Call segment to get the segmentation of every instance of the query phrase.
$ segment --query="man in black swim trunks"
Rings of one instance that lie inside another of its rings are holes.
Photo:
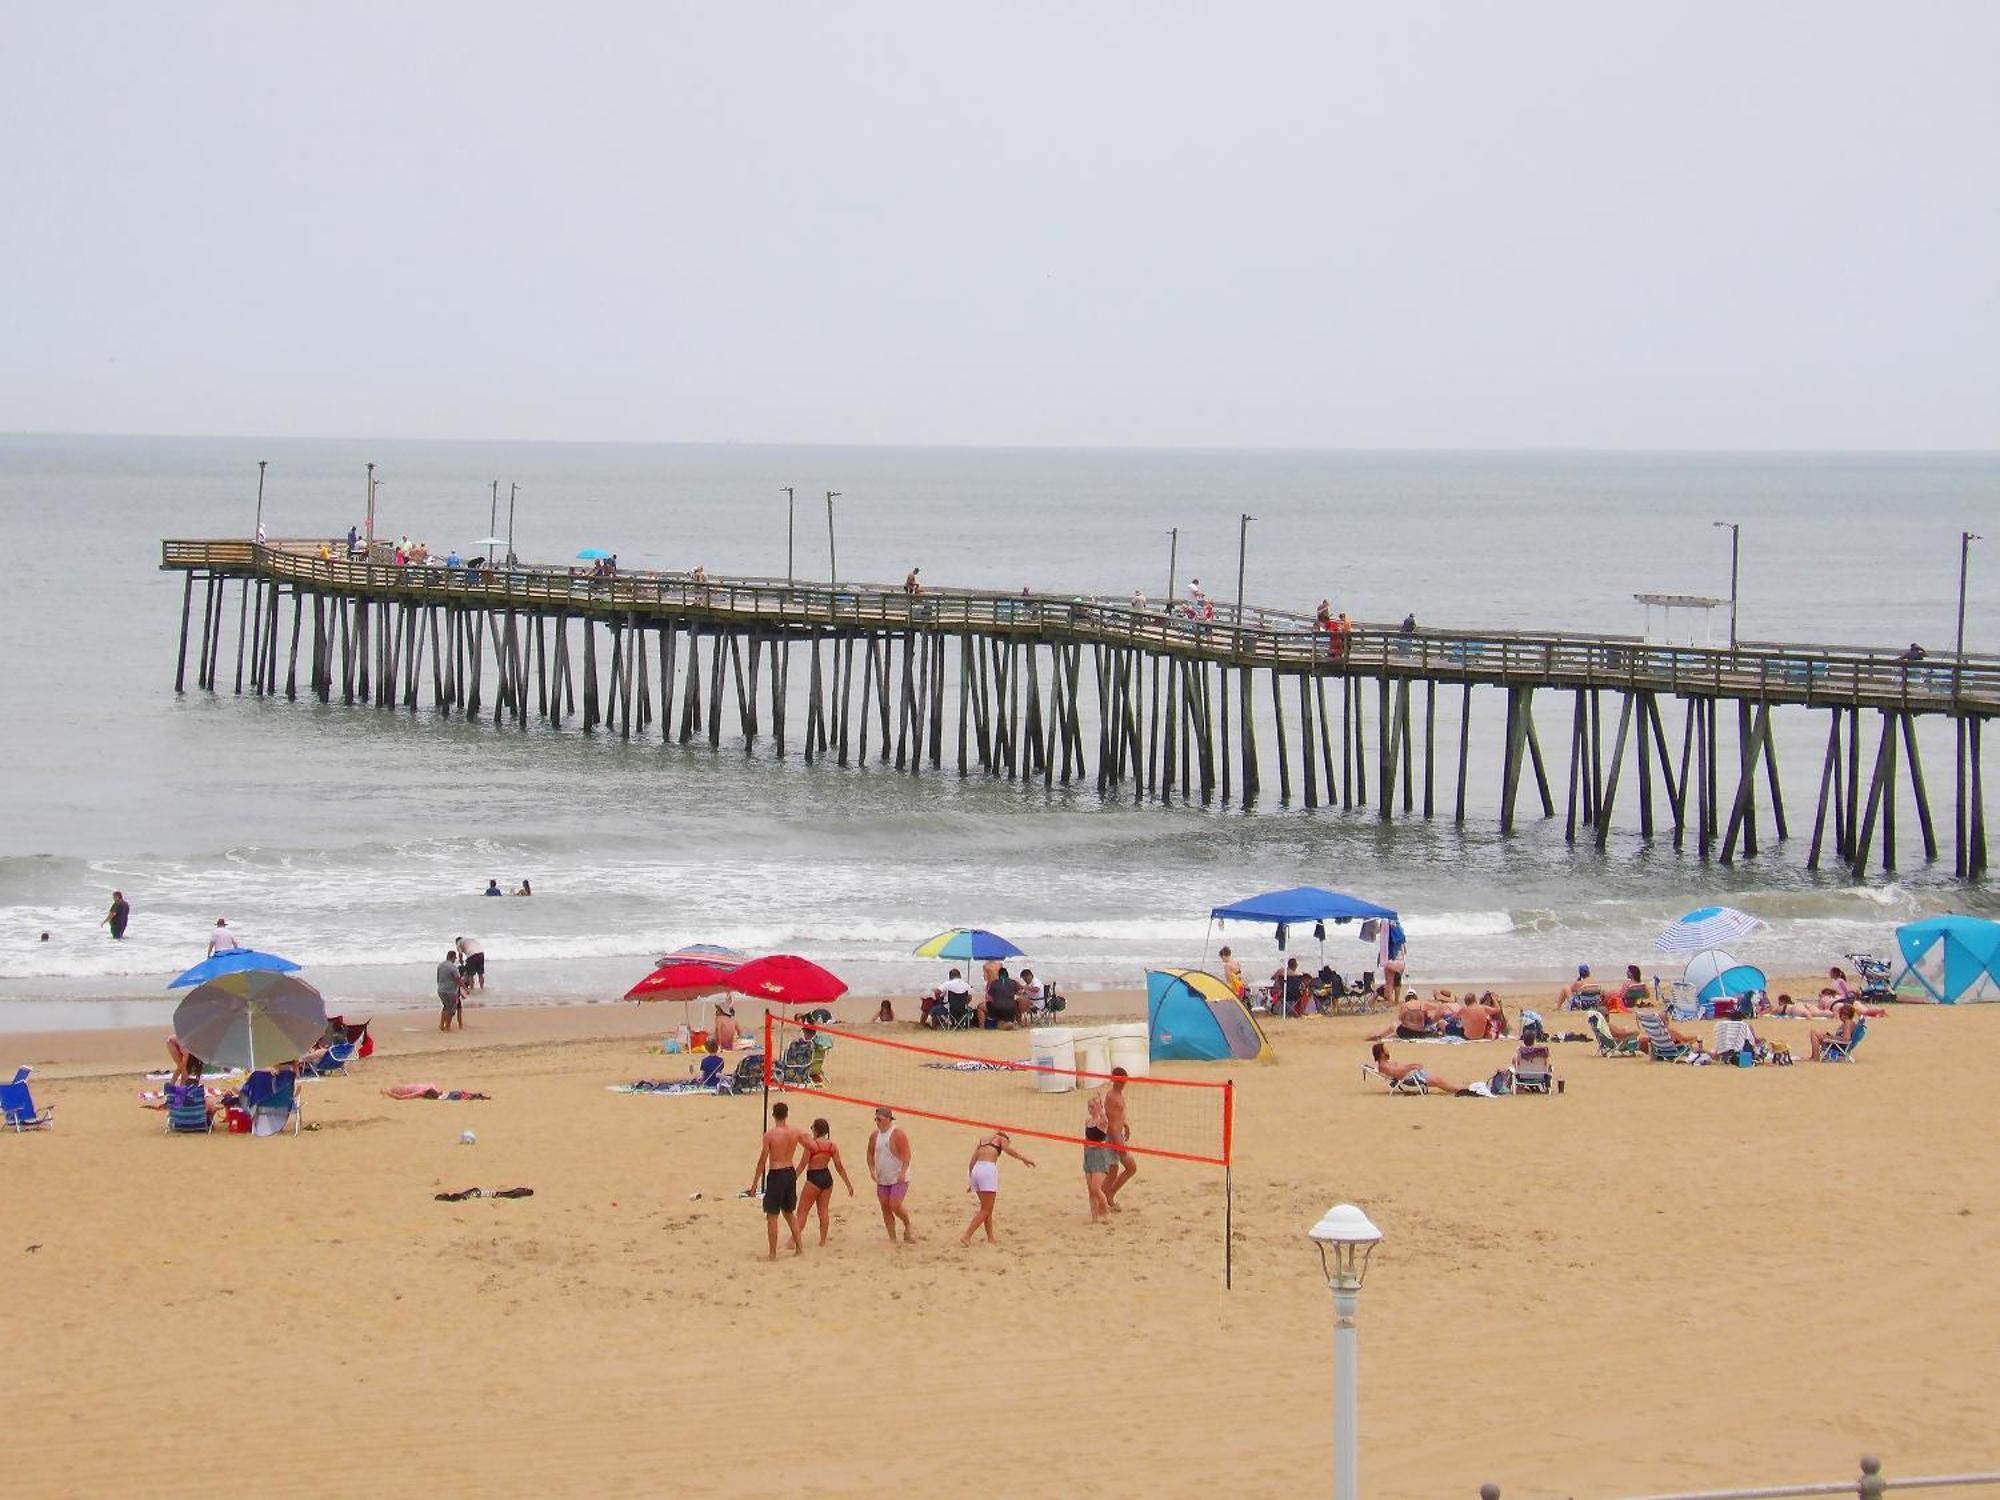
[[[768,1260],[777,1259],[778,1224],[781,1217],[790,1233],[793,1255],[803,1253],[797,1216],[797,1162],[799,1152],[809,1143],[806,1133],[788,1124],[788,1105],[781,1101],[772,1106],[772,1127],[765,1132],[751,1187],[754,1191],[760,1176],[763,1182],[762,1206],[767,1220]]]

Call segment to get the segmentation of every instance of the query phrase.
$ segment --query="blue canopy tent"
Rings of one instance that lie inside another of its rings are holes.
[[[2000,1001],[2000,922],[1962,915],[1945,915],[1899,926],[1895,937],[1905,965],[1893,984],[1896,992],[1917,995],[1941,1005]]]
[[[1258,922],[1275,926],[1278,948],[1285,949],[1291,925],[1312,922],[1315,936],[1324,944],[1326,923],[1344,924],[1356,920],[1381,919],[1389,922],[1391,952],[1400,953],[1405,942],[1396,911],[1337,891],[1311,887],[1298,887],[1263,893],[1211,910],[1211,920]]]

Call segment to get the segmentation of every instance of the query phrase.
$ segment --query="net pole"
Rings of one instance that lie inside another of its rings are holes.
[[[1225,1291],[1233,1288],[1233,1080],[1225,1080],[1223,1120],[1223,1152],[1225,1172]]]
[[[772,1051],[773,1033],[772,1014],[767,1008],[764,1013],[763,1037],[764,1051],[761,1073],[763,1105],[763,1132],[768,1133],[770,1126],[770,1089],[772,1077]],[[759,1184],[761,1188],[762,1179],[760,1174]]]

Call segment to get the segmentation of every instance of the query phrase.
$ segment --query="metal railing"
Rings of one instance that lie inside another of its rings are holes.
[[[1782,1497],[1833,1495],[1855,1495],[1867,1500],[1894,1491],[1928,1489],[2000,1488],[2000,1472],[1953,1475],[1935,1475],[1892,1479],[1882,1473],[1881,1461],[1872,1455],[1860,1458],[1858,1476],[1851,1480],[1628,1497],[1628,1500],[1778,1500]],[[1478,1491],[1482,1500],[1501,1500],[1502,1492],[1497,1484],[1487,1483]]]
[[[1228,666],[1298,671],[1331,665],[1374,676],[1748,698],[1778,702],[1862,704],[1918,711],[2000,711],[2000,656],[1947,654],[1912,661],[1890,650],[1744,641],[1735,648],[1669,645],[1629,636],[1553,632],[1410,630],[1361,622],[1338,644],[1311,617],[1282,610],[1205,601],[1197,610],[1183,600],[1170,608],[1083,596],[868,584],[826,584],[753,577],[700,578],[684,572],[617,572],[523,564],[451,568],[436,560],[398,565],[380,542],[369,560],[348,560],[344,542],[224,540],[163,541],[162,569],[221,572],[394,600],[473,603],[496,608],[557,609],[585,614],[666,613],[713,622],[810,628],[917,629],[1031,636],[1039,639],[1152,649]]]

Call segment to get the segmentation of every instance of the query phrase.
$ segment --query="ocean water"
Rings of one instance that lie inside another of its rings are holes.
[[[624,565],[784,575],[788,483],[797,491],[793,558],[800,577],[825,577],[831,488],[842,579],[899,580],[913,564],[933,583],[1161,597],[1178,528],[1177,581],[1234,596],[1239,514],[1251,513],[1244,589],[1250,602],[1306,611],[1323,596],[1365,621],[1417,616],[1436,626],[1638,631],[1635,591],[1728,593],[1728,519],[1743,524],[1742,638],[1949,648],[1955,621],[1959,531],[2000,513],[2000,457],[1377,454],[710,447],[0,437],[0,523],[9,554],[0,612],[6,706],[0,729],[0,1028],[148,1020],[165,1015],[164,980],[197,957],[218,913],[249,941],[299,958],[335,1004],[427,1004],[435,956],[461,932],[486,942],[496,1002],[615,997],[664,949],[692,940],[801,952],[830,964],[862,992],[916,986],[936,973],[908,950],[936,929],[967,922],[1003,931],[1067,986],[1135,984],[1147,963],[1196,961],[1226,939],[1255,966],[1278,955],[1267,932],[1210,933],[1209,907],[1276,884],[1327,883],[1405,912],[1418,980],[1557,977],[1576,962],[1653,964],[1652,934],[1679,911],[1719,898],[1771,923],[1740,955],[1774,969],[1821,967],[1856,945],[1884,949],[1897,922],[1940,909],[2000,911],[1992,887],[1969,889],[1920,859],[1907,811],[1895,879],[1802,869],[1822,723],[1801,716],[1782,729],[1794,839],[1728,869],[1615,829],[1606,851],[1564,843],[1560,815],[1501,840],[1489,814],[1465,827],[1277,804],[1272,772],[1259,809],[1133,806],[1086,791],[778,760],[769,753],[465,724],[418,715],[172,692],[180,578],[157,571],[159,538],[250,533],[259,459],[270,460],[263,517],[271,536],[336,535],[361,519],[366,461],[379,464],[378,532],[471,550],[520,487],[513,527],[522,557],[556,562],[591,544],[617,550]],[[1974,551],[1967,648],[2000,650],[2000,561]],[[129,939],[114,945],[96,924],[116,886],[136,908]],[[487,878],[534,881],[535,900],[482,899]],[[1948,787],[1948,740],[1926,740],[1934,790]],[[1552,704],[1541,729],[1557,757],[1568,718]],[[1358,968],[1367,953],[1336,934],[1329,956]]]

